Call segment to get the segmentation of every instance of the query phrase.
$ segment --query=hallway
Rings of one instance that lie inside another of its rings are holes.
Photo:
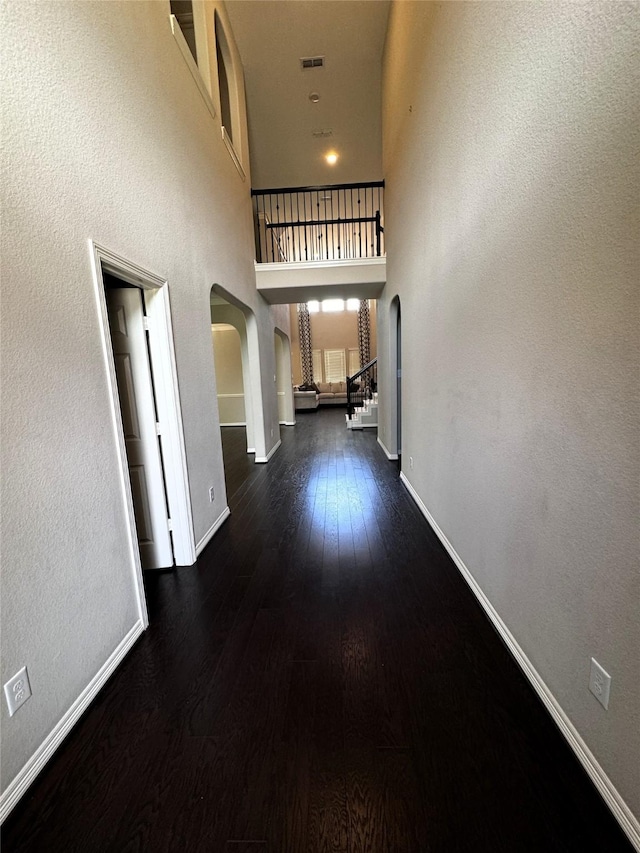
[[[252,466],[246,479],[237,481],[230,499],[231,516],[193,567],[146,577],[150,627],[3,827],[3,851],[109,851],[288,852],[308,851],[473,853],[629,850],[626,840],[398,478],[396,464],[386,460],[372,433],[346,431],[343,410],[320,410],[283,429],[282,448],[268,465]]]

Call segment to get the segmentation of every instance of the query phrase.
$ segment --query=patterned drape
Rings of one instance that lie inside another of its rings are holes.
[[[305,303],[298,303],[298,322],[302,376],[304,385],[314,381],[313,372],[313,365],[311,335],[310,317],[307,304]]]
[[[362,367],[371,360],[370,349],[370,313],[368,300],[361,300],[357,315],[358,329],[358,335],[360,366]]]

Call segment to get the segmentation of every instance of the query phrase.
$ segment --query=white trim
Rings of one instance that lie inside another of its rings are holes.
[[[363,266],[376,266],[386,262],[386,256],[378,256],[370,258],[342,259],[287,262],[268,262],[269,271],[288,270],[319,269],[326,268],[331,269],[344,267]],[[263,271],[265,264],[254,260],[254,266],[257,271]]]
[[[227,506],[209,529],[196,545],[196,555],[199,556],[202,551],[206,546],[223,523],[230,515],[230,508]]]
[[[279,421],[279,425],[294,426],[296,425],[296,421],[295,420],[293,421]]]
[[[256,457],[255,460],[256,463],[267,463],[279,448],[282,442],[280,438],[277,443],[276,443],[265,457]]]
[[[172,535],[175,565],[180,566],[191,566],[196,560],[195,542],[184,436],[170,308],[168,284],[153,291],[145,290],[145,300],[151,327],[149,338],[150,357],[154,368],[154,378],[158,411],[163,430],[161,441],[168,504],[172,523]]]
[[[398,461],[398,454],[394,454],[389,451],[384,444],[379,435],[377,439],[379,445],[380,445],[383,450],[388,460],[393,461]]]
[[[244,393],[217,393],[217,397],[228,398],[244,398]]]
[[[245,173],[238,155],[228,134],[228,133],[223,125],[221,127],[223,141],[243,181],[247,180]]]
[[[498,632],[503,641],[530,682],[561,732],[636,850],[640,850],[640,822],[633,814],[579,733],[512,634],[423,502],[403,472],[399,477],[438,537]]]
[[[144,631],[145,625],[140,619],[133,626],[68,710],[0,796],[0,822],[3,822],[71,730],[133,645],[138,638]]]
[[[219,426],[222,427],[246,427],[246,421],[244,422],[220,422]]]
[[[247,454],[255,454],[255,448],[251,447],[248,447],[246,451]]]
[[[109,402],[113,428],[116,436],[117,450],[119,462],[118,469],[120,484],[125,503],[127,520],[127,539],[132,566],[137,606],[140,620],[146,629],[148,622],[148,616],[145,595],[130,479],[118,392],[107,307],[101,265],[102,254],[91,239],[89,245],[95,293],[99,316],[99,328],[109,387]]]
[[[102,269],[142,289],[150,324],[149,346],[156,391],[156,401],[164,431],[161,439],[168,504],[173,525],[173,544],[175,565],[192,565],[196,560],[194,534],[184,436],[183,429],[167,280],[94,242],[89,240],[96,296],[98,304],[103,348],[109,378],[112,416],[118,438],[121,474],[129,514],[130,544],[138,578],[138,597],[144,612],[141,616],[144,625],[148,624],[128,467],[124,441],[103,280]]]
[[[199,69],[195,61],[177,20],[174,14],[170,14],[169,18],[172,32],[175,40],[189,69],[208,110],[213,118],[216,119],[216,112],[213,102],[200,73]]]

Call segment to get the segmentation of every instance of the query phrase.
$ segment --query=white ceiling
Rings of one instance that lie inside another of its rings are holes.
[[[252,179],[253,188],[267,188],[374,181],[382,179],[381,140],[381,65],[389,8],[389,0],[226,0],[226,7],[244,68],[248,108]],[[300,57],[325,56],[325,67],[302,71]],[[335,166],[329,166],[323,157],[332,148],[340,156]],[[332,130],[330,138],[313,138],[313,130]],[[321,99],[315,104],[308,99],[311,92],[317,92]]]

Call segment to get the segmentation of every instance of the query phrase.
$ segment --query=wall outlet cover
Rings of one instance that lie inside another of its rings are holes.
[[[606,710],[608,709],[611,681],[611,677],[594,658],[591,658],[591,664],[589,686],[590,691],[593,693]]]
[[[29,699],[32,694],[26,667],[25,666],[4,684],[4,691],[10,717]]]

